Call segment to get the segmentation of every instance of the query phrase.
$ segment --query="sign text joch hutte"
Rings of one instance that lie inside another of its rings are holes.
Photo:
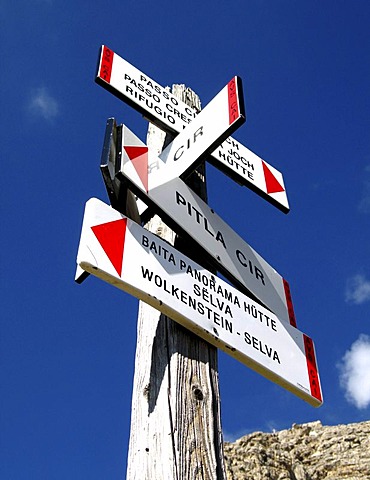
[[[179,133],[195,118],[197,112],[173,95],[167,90],[107,47],[102,45],[100,53],[96,79],[98,83],[140,112],[151,121],[167,131]],[[283,177],[281,173],[236,140],[228,138],[207,159],[239,183],[247,186],[285,213],[289,212],[289,205],[285,189]]]
[[[313,343],[309,337],[285,322],[281,322],[278,317],[199,265],[153,234],[99,200],[92,198],[86,204],[77,261],[78,265],[86,271],[148,303],[195,333],[274,382],[282,386],[314,406],[322,405],[322,396]]]

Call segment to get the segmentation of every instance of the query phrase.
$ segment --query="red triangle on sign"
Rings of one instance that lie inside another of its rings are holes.
[[[91,227],[92,230],[106,254],[117,272],[119,276],[121,276],[125,238],[127,219],[118,220],[95,226]]]
[[[128,156],[133,164],[138,175],[145,188],[146,192],[148,192],[148,146],[125,146],[124,148]]]
[[[281,192],[285,190],[265,163],[266,162],[262,161],[263,169],[266,183],[266,187],[267,191],[268,194]]]

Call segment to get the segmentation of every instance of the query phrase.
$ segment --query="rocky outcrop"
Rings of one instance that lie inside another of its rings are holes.
[[[233,443],[225,443],[225,460],[228,480],[370,480],[370,421],[355,424],[331,426],[323,426],[320,421],[299,425],[293,425],[291,429],[270,433],[257,432],[245,436]]]

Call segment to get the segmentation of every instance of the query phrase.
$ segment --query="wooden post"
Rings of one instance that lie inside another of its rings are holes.
[[[128,459],[127,480],[221,480],[226,479],[223,450],[223,441],[220,416],[220,403],[217,358],[217,349],[146,304],[140,302],[139,307],[137,334],[137,344],[131,416],[131,428]],[[195,244],[176,239],[174,233],[156,215],[146,227],[199,263],[204,264]],[[171,138],[151,124],[148,131],[147,144],[159,153]],[[188,185],[206,201],[205,168],[203,164],[189,179]],[[171,92],[193,107],[200,110],[199,98],[183,85],[174,85]]]

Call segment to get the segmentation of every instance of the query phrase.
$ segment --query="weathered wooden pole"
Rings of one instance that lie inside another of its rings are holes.
[[[223,441],[220,416],[220,401],[218,377],[217,349],[193,334],[148,305],[140,301],[139,308],[137,334],[137,342],[131,416],[131,428],[128,457],[127,480],[218,480],[226,479],[223,450]],[[173,245],[199,263],[204,264],[196,244],[177,239],[174,233],[156,215],[146,227]],[[164,145],[171,140],[167,134],[150,124],[147,139],[148,146],[160,153]],[[205,177],[205,168],[203,164],[189,179],[188,185],[205,200],[207,199]],[[173,94],[191,106],[200,110],[199,97],[183,85],[175,85],[172,89]]]

